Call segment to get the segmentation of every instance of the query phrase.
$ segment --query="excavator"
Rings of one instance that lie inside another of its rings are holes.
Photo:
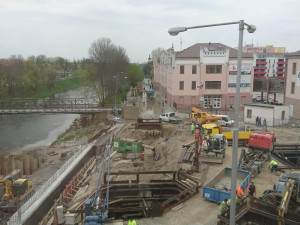
[[[288,213],[297,216],[300,220],[300,174],[294,173],[283,173],[280,178],[276,185],[274,185],[274,190],[266,190],[261,197],[261,199],[268,203],[278,207],[278,225],[286,224],[284,222],[285,215]]]
[[[216,122],[222,118],[218,116],[214,116],[206,112],[204,112],[199,109],[195,107],[192,107],[191,112],[191,121],[194,122],[199,122],[197,123],[203,124],[207,123]]]

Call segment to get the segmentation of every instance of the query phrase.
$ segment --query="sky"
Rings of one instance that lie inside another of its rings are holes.
[[[243,20],[247,23],[255,25],[257,29],[252,35],[245,30],[243,43],[261,46],[272,45],[276,47],[286,47],[287,52],[292,52],[300,50],[300,18],[299,14],[300,0],[204,0],[99,0],[1,0],[0,5],[0,58],[8,58],[12,55],[21,55],[25,58],[32,55],[45,55],[49,57],[60,56],[71,60],[89,57],[88,52],[92,42],[100,38],[110,38],[114,44],[122,47],[126,50],[131,62],[141,63],[146,62],[152,51],[158,47],[168,49],[173,45],[176,52],[198,43],[218,42],[236,48],[238,44],[238,25],[231,25],[189,30],[176,36],[170,36],[167,32],[169,28],[176,26],[186,27],[219,23],[232,22]]]

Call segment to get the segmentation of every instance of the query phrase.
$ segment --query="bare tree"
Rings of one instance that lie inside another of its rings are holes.
[[[115,76],[120,72],[125,71],[127,66],[129,62],[129,59],[124,48],[114,45],[109,38],[102,38],[97,40],[92,43],[89,49],[89,55],[95,67],[95,68],[90,67],[86,72],[88,79],[93,85],[98,94],[99,102],[104,101],[105,97],[114,93],[115,85],[113,76]]]

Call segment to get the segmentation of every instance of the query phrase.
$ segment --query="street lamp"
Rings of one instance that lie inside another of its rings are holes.
[[[174,27],[169,29],[168,31],[170,35],[174,36],[189,29],[201,28],[219,26],[235,24],[239,24],[239,30],[238,53],[237,76],[236,83],[236,87],[235,110],[235,119],[233,135],[232,158],[232,165],[231,188],[231,194],[230,217],[230,225],[235,225],[235,219],[236,197],[236,189],[237,167],[238,146],[239,120],[239,112],[240,92],[241,70],[242,55],[243,33],[245,24],[249,33],[255,32],[256,26],[245,23],[244,20],[239,20],[241,21],[224,23],[198,26],[190,27]]]

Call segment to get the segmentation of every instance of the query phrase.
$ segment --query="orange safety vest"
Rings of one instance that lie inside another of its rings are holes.
[[[244,194],[243,189],[239,186],[237,189],[237,196],[244,196]]]

